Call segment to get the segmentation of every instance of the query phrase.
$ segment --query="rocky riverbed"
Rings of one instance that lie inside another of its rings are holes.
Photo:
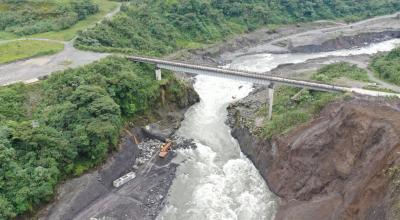
[[[196,146],[192,141],[174,134],[179,127],[187,108],[200,100],[188,81],[187,94],[181,98],[180,103],[168,103],[161,109],[155,110],[154,114],[159,120],[146,126],[146,121],[132,124],[126,128],[122,136],[118,150],[112,154],[104,164],[93,171],[71,180],[67,181],[59,186],[55,201],[43,209],[38,215],[39,219],[59,220],[78,219],[134,219],[141,220],[154,219],[164,206],[166,196],[174,178],[176,169],[179,164],[173,160],[176,155],[175,151],[179,149],[193,148]],[[168,138],[173,141],[172,150],[164,160],[158,157],[159,148],[164,138]],[[113,187],[113,181],[129,172],[136,172],[136,178],[118,188]],[[145,125],[141,128],[138,124]]]

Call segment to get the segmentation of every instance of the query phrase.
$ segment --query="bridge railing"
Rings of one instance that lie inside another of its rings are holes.
[[[320,83],[331,86],[336,86],[347,87],[340,85],[331,83],[327,83],[314,80],[305,79],[295,78],[296,77],[278,75],[271,74],[264,72],[262,73],[251,71],[241,69],[237,69],[229,67],[230,68],[222,68],[224,69],[231,70],[239,72],[243,72],[249,74],[256,74],[254,75],[259,76],[276,77],[281,78],[298,81],[302,81],[311,83],[322,84]]]
[[[269,74],[265,73],[261,73],[245,70],[236,69],[230,68],[224,68],[212,66],[208,64],[201,65],[197,65],[192,63],[188,63],[183,61],[171,61],[157,58],[137,56],[127,56],[127,58],[136,61],[155,64],[161,64],[179,67],[185,68],[189,68],[201,70],[210,71],[225,74],[230,74],[238,76],[247,77],[251,77],[257,79],[269,81],[273,81],[278,83],[289,84],[302,85],[305,87],[311,87],[320,88],[328,90],[341,91],[349,91],[350,87],[343,86],[330,83],[322,83],[317,81],[311,80],[307,80],[299,79],[292,77],[286,77]]]

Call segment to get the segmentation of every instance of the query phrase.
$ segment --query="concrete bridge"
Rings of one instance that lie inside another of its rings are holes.
[[[126,58],[132,61],[137,62],[150,64],[154,64],[156,68],[155,72],[157,80],[161,80],[162,76],[161,69],[172,70],[170,71],[195,74],[199,74],[220,77],[244,81],[268,86],[269,102],[269,120],[272,116],[272,112],[274,88],[276,84],[286,85],[295,87],[304,88],[320,91],[333,92],[355,92],[357,93],[375,96],[388,96],[392,95],[399,96],[399,94],[388,93],[348,87],[333,84],[329,84],[312,81],[295,79],[290,78],[252,72],[239,70],[235,70],[213,67],[190,64],[154,58],[135,56],[126,56]]]

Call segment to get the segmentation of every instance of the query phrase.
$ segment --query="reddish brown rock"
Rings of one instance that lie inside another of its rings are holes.
[[[326,107],[318,118],[307,124],[292,131],[284,137],[280,137],[270,142],[258,139],[246,132],[245,128],[233,128],[233,135],[239,139],[243,152],[249,156],[267,182],[271,190],[283,199],[276,215],[276,220],[345,219],[375,220],[384,219],[396,219],[392,206],[396,195],[391,176],[387,174],[389,169],[400,164],[400,113],[398,105],[382,101],[353,100],[348,102],[334,103]]]

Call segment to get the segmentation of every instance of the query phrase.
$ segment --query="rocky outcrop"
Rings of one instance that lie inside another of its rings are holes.
[[[278,137],[271,140],[264,140],[253,135],[247,127],[236,124],[232,131],[233,136],[237,138],[243,151],[253,162],[267,182],[270,190],[283,199],[276,215],[277,220],[340,219],[358,219],[362,220],[391,219],[398,219],[396,205],[399,200],[394,178],[398,178],[398,167],[400,167],[400,102],[376,101],[370,101],[357,98],[350,101],[330,104],[321,112],[320,116],[311,122],[295,129],[283,137]]]
[[[213,66],[226,64],[228,63],[237,57],[247,54],[254,54],[269,51],[277,52],[278,53],[288,52],[290,51],[286,48],[281,47],[268,44],[272,41],[288,36],[311,30],[317,30],[323,28],[333,27],[337,25],[333,22],[327,21],[318,21],[316,22],[304,23],[293,25],[287,25],[275,29],[267,28],[262,28],[249,33],[247,33],[233,37],[230,39],[226,39],[215,44],[205,46],[200,49],[192,49],[180,51],[167,57],[167,59],[172,60],[184,61],[190,63]]]
[[[400,21],[398,15],[387,15],[349,24],[326,21],[319,21],[286,26],[275,29],[261,29],[219,42],[217,44],[205,46],[204,48],[184,51],[180,51],[168,57],[167,59],[185,61],[192,63],[206,65],[224,65],[239,57],[248,55],[266,53],[271,53],[275,54],[297,52],[301,53],[318,52],[324,52],[365,46],[374,43],[396,38],[400,38]]]

